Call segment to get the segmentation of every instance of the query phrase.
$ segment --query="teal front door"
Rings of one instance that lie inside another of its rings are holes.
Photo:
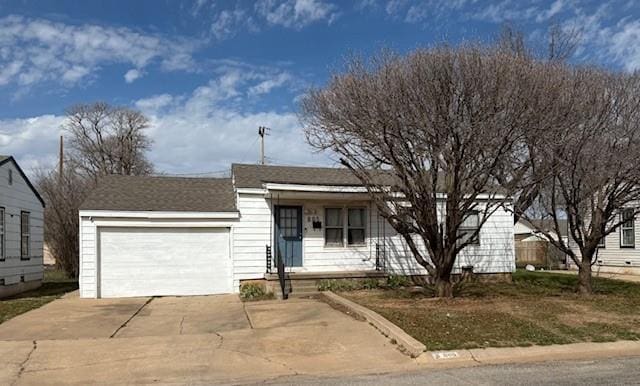
[[[275,206],[275,234],[277,249],[276,253],[280,253],[283,258],[284,262],[287,267],[302,267],[302,207],[298,206]]]

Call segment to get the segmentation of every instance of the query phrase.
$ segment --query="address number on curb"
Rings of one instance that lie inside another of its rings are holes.
[[[452,359],[457,358],[459,357],[459,353],[455,351],[442,351],[440,352],[434,352],[432,353],[432,357],[437,360],[446,359]]]

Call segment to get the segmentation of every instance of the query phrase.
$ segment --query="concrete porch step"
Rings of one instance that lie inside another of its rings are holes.
[[[292,281],[305,280],[317,280],[363,278],[379,278],[388,277],[387,273],[380,271],[343,271],[341,272],[287,272],[288,279]],[[269,281],[277,281],[278,277],[277,273],[265,273],[265,279]]]

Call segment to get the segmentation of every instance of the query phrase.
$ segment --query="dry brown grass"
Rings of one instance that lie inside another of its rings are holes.
[[[344,292],[344,296],[372,309],[395,323],[427,346],[429,350],[464,348],[517,346],[559,344],[587,341],[611,341],[623,339],[640,339],[640,285],[607,279],[596,279],[594,283],[595,295],[583,297],[575,293],[577,277],[567,275],[519,271],[514,275],[514,283],[480,283],[468,284],[461,288],[454,299],[437,299],[432,297],[429,290],[416,292],[406,289],[384,290],[368,290]]]

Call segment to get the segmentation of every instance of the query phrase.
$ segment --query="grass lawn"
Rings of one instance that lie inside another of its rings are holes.
[[[45,270],[42,286],[36,289],[18,294],[11,297],[0,300],[0,323],[12,318],[23,313],[39,307],[58,298],[64,294],[79,288],[76,279],[68,279],[61,271]]]
[[[513,283],[468,283],[458,288],[455,299],[435,299],[429,291],[418,292],[408,289],[366,290],[342,292],[341,295],[374,310],[426,345],[428,350],[561,344],[588,341],[598,342],[631,339],[640,339],[640,284],[607,279],[594,279],[595,295],[584,299],[574,292],[578,278],[573,275],[518,271],[513,276]]]

